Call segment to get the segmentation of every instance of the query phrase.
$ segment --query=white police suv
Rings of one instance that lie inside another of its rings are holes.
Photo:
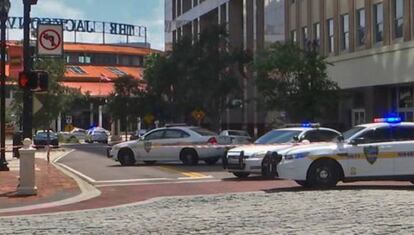
[[[339,138],[338,142],[332,143],[319,143],[297,146],[273,153],[277,167],[277,173],[280,178],[292,179],[302,186],[315,187],[331,187],[336,185],[338,181],[346,182],[364,180],[405,180],[414,182],[414,122],[401,122],[401,119],[397,117],[375,119],[374,123],[359,125],[347,131]]]
[[[271,159],[270,157],[266,157],[267,152],[272,151],[277,151],[291,147],[295,145],[303,145],[311,142],[330,141],[341,134],[338,131],[328,128],[319,127],[319,124],[314,124],[307,123],[303,124],[288,125],[294,127],[275,129],[270,131],[256,140],[253,145],[246,145],[235,148],[229,150],[226,157],[223,161],[223,167],[236,176],[236,177],[243,178],[247,177],[251,174],[261,175],[267,177],[274,177],[276,170],[272,168]]]

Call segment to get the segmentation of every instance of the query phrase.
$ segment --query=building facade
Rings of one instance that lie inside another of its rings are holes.
[[[232,48],[240,48],[255,53],[259,51],[271,43],[277,41],[282,41],[285,39],[284,8],[284,1],[276,0],[165,0],[165,47],[167,51],[173,49],[174,43],[184,36],[190,36],[195,37],[206,28],[212,25],[226,25],[229,36],[229,42]],[[246,101],[252,100],[241,110],[227,110],[222,123],[222,128],[247,128],[252,134],[256,135],[264,129],[266,125],[265,115],[257,108],[256,98],[258,97],[257,90],[255,86],[254,79],[243,80],[243,99]],[[252,72],[249,77],[255,77]]]
[[[79,104],[75,110],[60,115],[53,126],[56,131],[64,131],[69,126],[87,129],[91,126],[100,126],[106,129],[114,131],[120,129],[121,123],[116,120],[111,120],[111,116],[105,110],[105,106],[107,99],[114,91],[114,85],[117,78],[125,75],[129,75],[138,80],[143,79],[143,75],[144,57],[152,53],[159,53],[159,51],[152,49],[140,44],[106,44],[84,43],[74,43],[64,42],[64,57],[66,64],[66,71],[61,81],[61,85],[65,87],[74,89],[85,95],[89,96],[89,103],[85,105]],[[16,81],[18,77],[19,72],[23,70],[23,51],[22,44],[18,42],[8,42],[7,74],[10,79]],[[7,91],[8,103],[13,99],[13,92]]]
[[[313,42],[319,45],[320,52],[334,65],[328,68],[329,77],[338,83],[343,90],[343,98],[339,107],[339,121],[345,125],[349,126],[371,121],[375,117],[387,115],[391,113],[400,115],[403,120],[414,121],[414,0],[287,0],[285,6],[286,32],[286,40],[296,41],[302,48],[306,48],[309,42]]]

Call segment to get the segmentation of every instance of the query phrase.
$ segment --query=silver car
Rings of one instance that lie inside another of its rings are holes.
[[[88,131],[85,140],[85,142],[90,143],[98,142],[99,143],[103,143],[107,144],[108,142],[108,136],[105,130],[103,129],[91,129],[89,130]]]

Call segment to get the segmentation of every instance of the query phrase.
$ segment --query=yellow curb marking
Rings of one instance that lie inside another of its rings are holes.
[[[177,168],[169,166],[157,166],[162,170],[164,170],[173,173],[178,173],[185,176],[192,178],[201,178],[206,177],[208,176],[200,173],[194,172],[190,172],[182,171]]]

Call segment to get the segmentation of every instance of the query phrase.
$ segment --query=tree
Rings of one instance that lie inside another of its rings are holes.
[[[152,55],[147,58],[144,75],[144,79],[147,84],[147,92],[158,99],[157,104],[167,110],[167,118],[174,121],[181,120],[188,120],[192,111],[197,110],[205,111],[213,129],[219,129],[220,122],[222,113],[227,106],[227,98],[236,95],[240,89],[240,74],[244,65],[250,61],[246,53],[236,48],[230,48],[227,41],[228,37],[226,30],[224,26],[211,26],[202,32],[198,37],[192,38],[185,37],[180,39],[174,46],[174,50],[164,55]]]
[[[125,75],[118,78],[115,82],[114,86],[115,90],[110,96],[108,100],[108,109],[112,116],[113,120],[121,120],[126,126],[125,130],[127,133],[128,129],[129,121],[136,117],[141,116],[145,113],[145,109],[143,109],[144,99],[142,90],[143,86],[142,82],[129,75]]]
[[[255,64],[258,74],[257,83],[259,91],[263,94],[265,103],[268,109],[277,109],[286,111],[291,121],[299,122],[304,120],[309,121],[314,121],[329,117],[333,109],[337,106],[339,86],[328,78],[326,71],[328,64],[323,56],[320,55],[315,49],[307,50],[302,50],[295,44],[290,43],[284,44],[277,42],[272,45],[257,57]]]

